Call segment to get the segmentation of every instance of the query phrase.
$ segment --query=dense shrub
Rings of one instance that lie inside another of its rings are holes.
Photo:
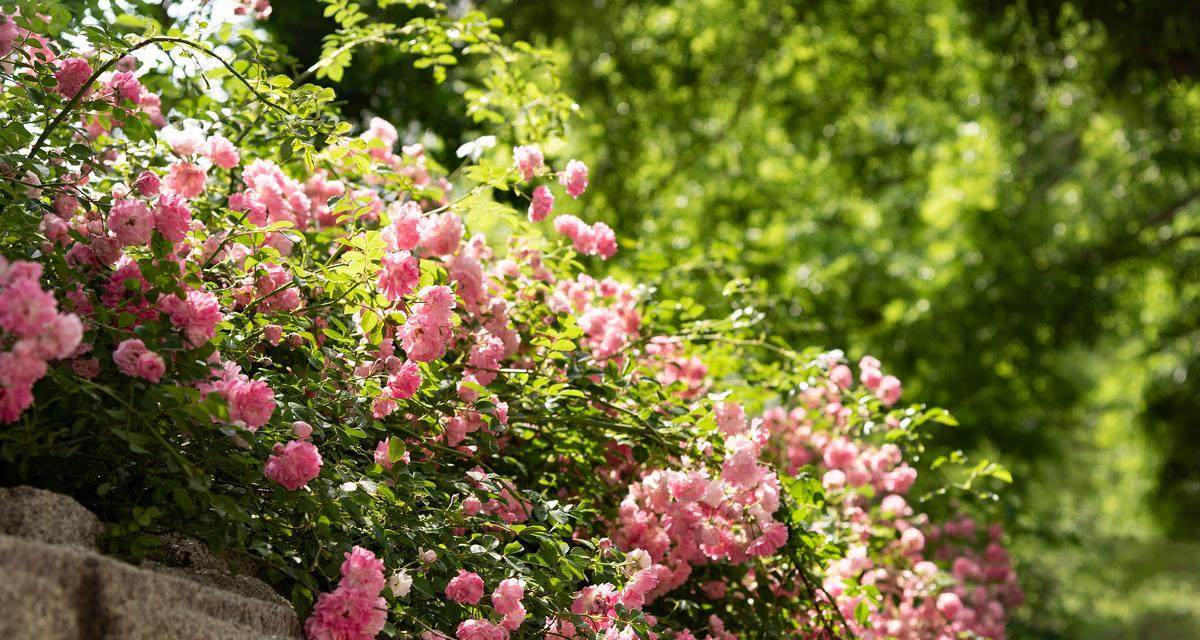
[[[343,25],[313,69],[289,76],[268,43],[218,17],[231,7],[266,19],[270,6],[262,2],[211,4],[164,32],[157,21],[97,3],[6,2],[0,28],[3,200],[0,247],[0,452],[5,482],[30,482],[77,494],[108,518],[110,550],[135,556],[152,552],[162,531],[187,531],[226,555],[248,556],[297,605],[310,638],[453,637],[468,640],[520,637],[1003,637],[1006,615],[1022,599],[998,527],[979,524],[958,500],[1005,473],[991,464],[922,457],[922,428],[955,423],[945,411],[901,404],[901,383],[868,355],[851,368],[842,352],[798,351],[754,337],[752,308],[725,319],[698,318],[685,301],[657,301],[654,287],[589,276],[620,248],[605,222],[585,220],[589,175],[584,160],[548,157],[570,107],[542,53],[500,40],[486,16],[417,3],[421,15],[402,25],[372,21],[358,7],[334,0],[328,10]],[[334,91],[303,82],[312,75],[340,75],[357,46],[390,41],[442,81],[447,66],[471,63],[462,91],[477,123],[494,123],[494,134],[460,148],[461,167],[439,167],[418,138],[376,118],[358,133],[337,112]],[[489,228],[495,247],[468,227]]]

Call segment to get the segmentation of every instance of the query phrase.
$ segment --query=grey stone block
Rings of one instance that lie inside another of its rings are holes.
[[[193,580],[149,571],[110,560],[97,566],[99,588],[98,603],[105,619],[106,638],[116,640],[148,640],[168,637],[179,640],[270,640],[299,637],[299,627],[294,611],[285,603],[250,598],[201,584]]]
[[[75,545],[95,549],[97,539],[104,527],[96,516],[72,498],[52,492],[27,486],[19,486],[11,488],[0,488],[0,533],[48,543]]]
[[[84,550],[67,546],[47,545],[0,535],[0,608],[0,638],[20,640],[36,638],[48,640],[78,640],[97,637],[88,627],[93,621],[88,618],[89,602],[95,586],[91,569],[96,563]]]
[[[213,556],[203,544],[184,536],[166,536],[160,555],[140,568],[94,552],[94,540],[103,528],[95,516],[69,497],[27,487],[0,490],[0,640],[296,640],[302,637],[300,624],[291,605],[266,584],[247,575],[231,575],[224,562]]]
[[[253,577],[255,566],[247,560],[233,564],[233,574],[229,563],[217,557],[199,540],[177,533],[168,533],[160,537],[161,544],[141,566],[152,570],[192,580],[241,595],[283,605],[290,606],[289,602],[263,581]]]

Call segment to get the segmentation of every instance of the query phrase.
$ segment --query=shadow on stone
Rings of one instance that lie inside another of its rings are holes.
[[[96,554],[95,540],[103,528],[96,516],[67,496],[28,487],[0,489],[0,588],[0,638],[7,640],[144,640],[167,638],[179,640],[280,640],[301,638],[300,625],[290,605],[266,584],[248,575],[235,575],[200,542],[181,535],[166,535],[159,553],[140,567]]]

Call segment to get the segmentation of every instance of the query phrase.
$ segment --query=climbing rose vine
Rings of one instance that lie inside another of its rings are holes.
[[[506,44],[486,15],[415,3],[407,24],[382,23],[368,8],[327,0],[339,25],[320,63],[294,76],[249,20],[269,18],[271,5],[262,1],[208,2],[169,29],[147,16],[113,14],[112,3],[0,2],[0,202],[0,444],[4,482],[26,482],[71,492],[111,522],[105,539],[112,553],[152,557],[162,532],[183,531],[266,578],[292,600],[313,640],[571,638],[1004,638],[1006,617],[1023,600],[999,525],[982,522],[971,489],[1005,476],[1001,469],[927,451],[922,434],[929,425],[954,423],[944,411],[902,404],[902,383],[876,359],[777,344],[751,316],[710,320],[690,302],[658,300],[653,282],[603,276],[604,262],[637,245],[588,215],[587,161],[558,153],[571,102],[556,92],[553,65],[531,46]],[[481,136],[459,150],[461,165],[446,168],[438,140],[414,138],[376,117],[357,127],[337,113],[334,91],[310,80],[337,80],[359,45],[387,40],[442,82],[453,72]],[[240,26],[209,15],[220,9],[245,18]]]

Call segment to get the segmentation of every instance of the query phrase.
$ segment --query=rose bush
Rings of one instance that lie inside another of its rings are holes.
[[[587,161],[548,155],[570,110],[545,55],[522,43],[505,44],[485,15],[410,1],[415,17],[401,25],[371,19],[370,8],[329,0],[328,12],[340,25],[320,63],[296,75],[254,31],[220,19],[221,11],[267,19],[272,7],[261,1],[208,4],[171,27],[103,3],[0,2],[0,170],[4,176],[0,250],[0,443],[5,482],[29,482],[75,494],[107,518],[111,551],[136,556],[153,552],[163,531],[188,532],[227,557],[245,556],[296,605],[310,639],[457,638],[1004,637],[1006,616],[1022,599],[999,526],[978,523],[969,499],[1005,472],[993,465],[925,454],[923,427],[954,422],[941,410],[901,405],[902,383],[869,356],[852,369],[841,351],[793,350],[762,338],[752,308],[723,319],[705,319],[686,301],[658,301],[653,285],[590,275],[621,247],[604,221],[586,221]],[[358,132],[338,113],[333,90],[305,82],[313,76],[336,80],[359,46],[396,45],[442,81],[452,72],[485,136],[460,151],[461,165],[450,171],[437,162],[426,143],[376,117]]]

